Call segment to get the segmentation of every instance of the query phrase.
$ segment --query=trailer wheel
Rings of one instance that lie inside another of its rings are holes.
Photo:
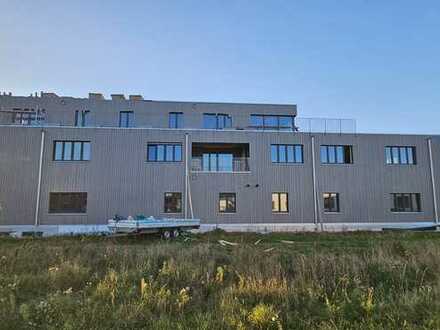
[[[162,237],[165,239],[169,239],[171,236],[171,232],[167,230],[166,230],[162,232]]]
[[[174,229],[172,234],[173,238],[177,238],[180,234],[179,230],[178,229]]]

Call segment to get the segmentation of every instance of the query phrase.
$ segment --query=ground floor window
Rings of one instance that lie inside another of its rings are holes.
[[[220,193],[219,196],[219,212],[222,213],[235,213],[236,211],[236,194],[234,193]]]
[[[288,193],[280,192],[275,192],[277,193],[272,193],[272,212],[277,213],[284,213],[288,212]]]
[[[391,196],[392,203],[391,212],[421,212],[421,200],[420,193],[392,193]]]
[[[49,213],[86,213],[87,209],[87,192],[51,192],[49,196]]]
[[[339,193],[325,193],[323,194],[324,204],[324,212],[340,212],[339,197]]]
[[[182,211],[182,193],[178,192],[166,192],[164,196],[164,212],[167,213],[181,213]]]

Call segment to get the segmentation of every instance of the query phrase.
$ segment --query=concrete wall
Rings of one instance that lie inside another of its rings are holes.
[[[250,143],[250,173],[191,173],[190,181],[195,214],[206,224],[227,223],[314,223],[311,154],[311,134],[279,132],[147,129],[46,127],[45,152],[43,162],[41,205],[39,217],[41,224],[103,224],[116,213],[124,215],[134,215],[139,214],[163,216],[164,192],[184,192],[184,162],[174,163],[146,163],[146,147],[148,142],[179,142],[184,145],[185,133],[189,134],[189,142],[225,142]],[[319,202],[319,217],[324,223],[399,222],[425,222],[434,220],[432,193],[427,147],[427,136],[348,134],[315,134],[316,167]],[[37,185],[38,162],[41,128],[1,126],[0,131],[0,204],[2,208],[1,224],[33,224]],[[48,192],[62,192],[83,191],[88,192],[88,206],[86,215],[56,215],[48,213]],[[53,162],[53,140],[90,140],[92,145],[91,160],[84,162]],[[320,165],[319,144],[353,144],[354,164],[340,165]],[[270,145],[275,143],[304,144],[304,164],[272,164],[270,158]],[[422,193],[422,212],[406,214],[390,212],[391,205],[390,196],[394,192],[407,192]],[[386,165],[384,151],[385,145],[408,145],[417,147],[417,165]],[[219,214],[218,209],[218,196],[219,192],[235,192],[237,196],[237,212],[233,214]],[[271,209],[271,192],[289,192],[289,214],[272,214]],[[341,213],[325,214],[322,210],[322,192],[340,192]],[[440,144],[437,136],[433,142],[435,170],[440,177]],[[437,178],[437,188],[440,192],[440,178]],[[173,216],[182,217],[184,213]]]

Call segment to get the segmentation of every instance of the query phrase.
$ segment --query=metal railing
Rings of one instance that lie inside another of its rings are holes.
[[[295,131],[305,133],[334,133],[343,134],[341,133],[356,134],[356,120],[352,119],[321,118],[307,118],[295,117]]]
[[[191,170],[194,172],[246,172],[250,171],[249,161],[249,157],[234,157],[228,161],[229,160],[222,160],[219,158],[215,160],[205,160],[200,156],[193,156],[191,160]]]

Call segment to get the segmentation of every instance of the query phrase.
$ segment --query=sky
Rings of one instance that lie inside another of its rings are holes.
[[[142,94],[145,99],[166,100],[298,104],[298,117],[356,118],[358,132],[378,133],[440,134],[440,1],[374,0],[265,0],[224,0],[98,1],[0,0],[0,90],[20,95],[49,90],[63,96],[87,97],[89,92],[100,92],[109,97],[110,93]]]

